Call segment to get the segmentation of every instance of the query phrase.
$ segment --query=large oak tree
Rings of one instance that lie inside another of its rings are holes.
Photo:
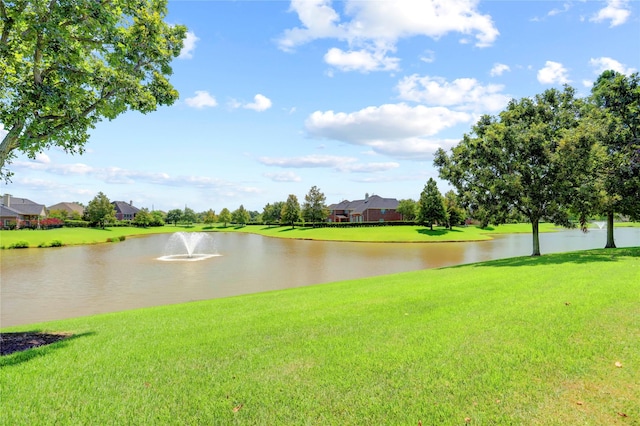
[[[612,71],[604,71],[593,85],[591,98],[595,107],[587,124],[591,129],[591,136],[596,135],[601,148],[594,159],[595,169],[591,182],[593,186],[592,193],[599,197],[591,205],[591,213],[604,214],[607,218],[607,237],[606,248],[615,248],[614,235],[614,217],[615,213],[627,215],[634,219],[640,218],[640,76],[637,72],[629,76]]]
[[[186,30],[184,26],[172,26],[163,21],[167,13],[167,0],[0,0],[0,122],[5,134],[0,143],[0,177],[8,178],[11,174],[6,167],[19,151],[34,159],[36,154],[53,146],[59,147],[70,153],[82,153],[89,136],[87,131],[104,118],[113,119],[128,109],[147,113],[156,109],[158,105],[171,105],[179,96],[167,79],[172,72],[170,63],[181,51]]]
[[[569,207],[576,194],[576,178],[584,176],[573,171],[580,167],[580,158],[589,158],[590,148],[588,144],[574,144],[575,139],[566,137],[567,133],[577,127],[583,110],[581,101],[575,98],[574,90],[567,86],[564,90],[550,89],[534,97],[511,101],[497,117],[483,116],[458,145],[453,148],[449,156],[442,148],[436,154],[435,163],[441,177],[451,182],[463,198],[466,205],[481,209],[487,214],[490,222],[496,224],[504,223],[511,212],[516,211],[528,219],[532,225],[533,243],[532,255],[540,256],[539,221],[546,220],[564,226],[573,226],[569,220]]]

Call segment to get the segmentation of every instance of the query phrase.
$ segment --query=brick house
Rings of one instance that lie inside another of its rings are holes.
[[[132,200],[128,203],[121,201],[114,201],[110,204],[114,205],[116,220],[133,220],[140,210],[136,207],[132,205]]]
[[[376,195],[371,195],[362,200],[349,201],[345,200],[339,203],[328,206],[330,213],[328,217],[328,222],[375,222],[398,221],[404,220],[402,215],[396,211],[399,203],[397,199],[393,198],[383,198]]]
[[[13,224],[22,227],[35,228],[39,226],[40,220],[46,218],[46,206],[36,203],[28,199],[14,197],[9,194],[4,194],[0,202],[0,227],[5,228],[9,227]]]

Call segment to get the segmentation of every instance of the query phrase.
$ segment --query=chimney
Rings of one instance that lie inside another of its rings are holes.
[[[5,193],[3,197],[3,203],[5,207],[10,207],[11,197],[11,195]]]
[[[132,206],[132,200],[130,200],[129,205]]]

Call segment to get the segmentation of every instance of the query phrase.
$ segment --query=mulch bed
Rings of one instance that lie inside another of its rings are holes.
[[[51,344],[69,337],[72,335],[62,333],[56,334],[25,332],[18,333],[0,333],[0,356],[8,355],[12,353],[23,351],[45,345]]]

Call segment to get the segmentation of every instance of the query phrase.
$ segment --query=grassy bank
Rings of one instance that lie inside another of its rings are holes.
[[[523,232],[531,232],[531,226],[527,224],[513,224],[496,227],[480,228],[474,226],[455,228],[453,230],[437,227],[432,231],[428,228],[419,226],[402,226],[350,228],[301,228],[255,225],[241,227],[220,225],[206,226],[201,224],[188,227],[166,225],[162,227],[145,228],[129,227],[118,227],[102,229],[92,228],[65,228],[46,230],[22,230],[0,231],[0,248],[10,248],[17,243],[29,247],[50,247],[54,245],[72,245],[104,243],[108,241],[118,241],[130,237],[161,233],[171,233],[179,231],[242,232],[258,234],[271,237],[336,241],[399,242],[477,241],[490,239],[491,234]],[[541,232],[549,232],[555,229],[552,224],[541,224]]]
[[[131,311],[10,329],[74,333],[74,338],[49,346],[0,358],[0,408],[5,424],[316,424],[320,425],[405,424],[527,424],[566,425],[639,424],[640,415],[640,248],[547,255],[540,258],[518,258],[452,268],[414,272],[238,297]]]
[[[334,228],[318,228],[304,227],[252,225],[243,227],[216,227],[211,229],[229,232],[245,232],[258,234],[271,237],[334,241],[372,242],[458,242],[491,240],[491,235],[513,233],[531,233],[531,225],[526,223],[520,224],[510,224],[481,228],[477,226],[455,227],[451,230],[441,227],[430,228],[421,226],[385,226]],[[558,228],[551,224],[545,223],[540,225],[540,232],[553,232]]]

